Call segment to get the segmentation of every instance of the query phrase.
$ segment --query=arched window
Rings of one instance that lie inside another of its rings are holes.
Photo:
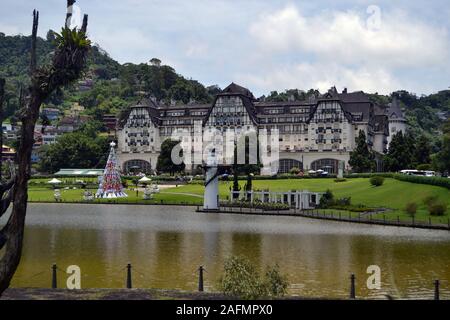
[[[143,173],[150,173],[152,168],[150,162],[143,160],[138,159],[134,159],[134,160],[125,161],[123,170],[126,174]]]
[[[318,159],[320,160],[313,161],[311,164],[311,169],[316,171],[319,170],[323,170],[331,174],[337,174],[338,170],[338,163],[339,161],[335,159]]]
[[[281,159],[279,162],[279,173],[289,173],[292,168],[295,167],[302,170],[303,169],[303,165],[300,161],[292,159]]]

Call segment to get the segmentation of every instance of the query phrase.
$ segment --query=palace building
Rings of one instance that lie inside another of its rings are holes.
[[[378,105],[369,100],[368,96],[363,91],[353,92],[339,92],[333,87],[324,95],[311,97],[305,101],[270,102],[257,100],[248,89],[232,83],[216,96],[212,104],[161,105],[153,99],[144,98],[130,108],[123,118],[118,121],[118,147],[117,154],[121,168],[126,173],[134,170],[146,172],[155,169],[162,142],[171,137],[174,131],[182,129],[194,136],[194,123],[200,123],[204,131],[214,128],[223,132],[230,129],[238,134],[251,131],[259,132],[265,128],[269,136],[274,129],[278,129],[279,158],[278,173],[287,173],[293,166],[306,171],[323,169],[331,174],[337,173],[339,161],[344,161],[346,170],[350,169],[348,163],[350,153],[355,146],[355,140],[360,130],[365,132],[368,144],[372,150],[381,155],[386,152],[392,135],[406,129],[406,121],[398,104],[394,99],[389,105]],[[187,163],[187,170],[195,169]],[[186,136],[182,141],[191,138]],[[265,172],[270,175],[276,172]]]

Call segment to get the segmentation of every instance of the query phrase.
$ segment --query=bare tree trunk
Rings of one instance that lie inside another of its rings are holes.
[[[34,141],[34,129],[39,113],[39,109],[42,102],[37,96],[35,92],[31,92],[31,97],[22,117],[21,138],[17,154],[18,164],[18,170],[14,187],[14,196],[13,209],[10,217],[4,229],[6,238],[5,253],[0,262],[0,295],[9,285],[12,277],[20,261],[21,256],[28,194],[28,180],[30,175],[31,163],[31,154]],[[36,43],[39,13],[34,10],[33,17],[31,56],[30,69],[32,75],[36,69]]]
[[[33,20],[30,68],[31,84],[29,94],[25,100],[25,107],[21,115],[22,126],[21,131],[21,139],[17,155],[18,168],[13,189],[14,193],[13,209],[5,227],[0,230],[0,249],[5,245],[5,252],[0,261],[0,294],[7,289],[20,261],[22,249],[28,193],[28,182],[31,172],[31,155],[34,142],[34,131],[36,122],[39,116],[39,110],[42,103],[54,90],[75,80],[80,76],[85,65],[89,44],[76,48],[72,46],[60,49],[55,55],[51,68],[37,69],[36,60],[36,43],[39,15],[38,11],[33,11]],[[87,16],[85,16],[81,32],[85,35],[87,24]],[[76,1],[72,0],[72,4]]]
[[[3,154],[3,110],[4,92],[5,80],[2,78],[0,78],[0,183],[1,181],[2,174]]]

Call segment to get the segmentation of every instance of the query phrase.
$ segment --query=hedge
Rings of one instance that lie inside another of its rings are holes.
[[[442,187],[449,189],[450,189],[450,180],[449,178],[439,177],[429,177],[419,176],[400,174],[394,174],[393,177],[394,178],[398,180],[407,182],[437,186]]]

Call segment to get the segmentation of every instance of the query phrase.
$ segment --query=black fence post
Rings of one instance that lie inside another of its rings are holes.
[[[57,287],[57,268],[56,264],[53,264],[52,269],[52,289],[56,289]]]
[[[127,289],[131,289],[132,287],[132,283],[131,264],[128,263],[126,269],[127,267],[127,274],[126,285]]]
[[[350,299],[354,299],[356,298],[355,283],[355,275],[353,274],[351,274],[350,281],[351,279],[350,294]]]
[[[204,269],[203,266],[200,266],[198,270],[199,271],[198,290],[199,292],[203,292],[204,290],[204,286],[203,273]]]
[[[440,299],[439,294],[439,288],[440,282],[439,280],[435,280],[434,283],[434,300],[438,300]]]
[[[397,216],[397,223],[399,226],[400,223],[399,216]]]

